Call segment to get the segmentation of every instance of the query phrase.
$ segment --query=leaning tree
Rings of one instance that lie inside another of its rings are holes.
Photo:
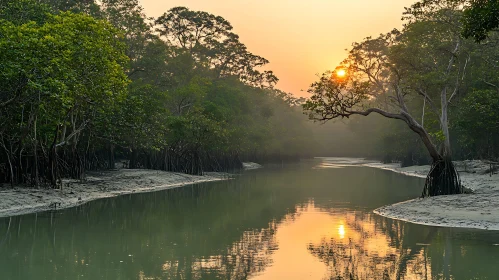
[[[319,80],[311,85],[309,91],[312,95],[303,106],[312,120],[325,121],[357,115],[365,116],[376,113],[387,118],[401,120],[414,132],[418,134],[432,159],[433,163],[424,187],[423,196],[432,196],[463,193],[458,174],[451,160],[451,145],[449,130],[449,107],[459,94],[465,90],[464,86],[466,71],[470,63],[470,49],[474,44],[466,40],[460,35],[460,20],[462,13],[460,4],[454,0],[442,1],[421,1],[406,9],[405,18],[407,22],[402,31],[394,30],[377,38],[367,38],[363,42],[354,44],[347,59],[334,71],[325,73]],[[418,121],[415,114],[422,111],[413,109],[416,98],[421,98],[424,104],[422,121]],[[423,123],[424,117],[436,119],[437,127],[436,131],[430,131],[435,128]]]

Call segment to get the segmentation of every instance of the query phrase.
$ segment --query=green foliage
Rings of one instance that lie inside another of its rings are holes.
[[[44,24],[32,22],[17,24],[4,20],[0,21],[0,58],[3,62],[0,66],[2,91],[0,111],[4,123],[0,132],[0,143],[9,161],[10,168],[20,159],[15,151],[24,151],[34,158],[33,162],[23,168],[34,170],[35,184],[38,184],[38,175],[54,182],[58,172],[50,162],[56,161],[55,155],[51,152],[76,146],[82,133],[98,112],[103,112],[105,107],[110,106],[124,94],[128,81],[123,71],[128,59],[124,54],[124,45],[115,39],[121,34],[108,23],[97,20],[87,15],[65,12],[57,15],[48,14]],[[11,168],[10,182],[23,182],[28,181],[21,169],[17,175]],[[46,172],[46,177],[37,172]],[[37,170],[44,165],[46,169]],[[38,149],[44,153],[38,155]],[[75,173],[81,174],[81,170]]]
[[[312,88],[312,97],[305,106],[316,119],[350,117],[346,124],[336,123],[332,125],[330,137],[335,138],[333,151],[337,154],[349,156],[366,156],[411,164],[426,163],[427,153],[423,148],[422,142],[407,130],[404,123],[391,122],[378,116],[365,119],[352,117],[350,113],[356,110],[361,111],[367,108],[375,108],[395,114],[405,110],[428,132],[428,136],[439,151],[449,138],[452,144],[454,157],[459,159],[484,158],[496,160],[498,156],[497,119],[494,112],[498,109],[496,102],[497,90],[499,84],[497,63],[499,56],[498,33],[490,32],[486,44],[477,44],[462,37],[463,13],[465,18],[468,7],[464,1],[454,0],[444,1],[427,0],[419,2],[408,8],[404,16],[406,23],[402,31],[395,30],[375,38],[367,38],[362,42],[354,44],[347,58],[339,68],[346,69],[350,76],[339,80],[334,72],[326,74]],[[347,103],[349,95],[361,97],[362,91],[354,91],[349,84],[351,79],[366,80],[372,82],[369,88],[370,96],[358,102]],[[445,89],[449,113],[447,121],[450,133],[445,134],[442,128],[442,93]],[[393,85],[398,85],[403,98],[406,109],[400,106]]]
[[[219,16],[200,11],[192,11],[184,7],[176,7],[171,9],[155,21],[158,26],[157,30],[166,41],[169,46],[174,47],[187,52],[198,64],[213,70],[212,75],[217,78],[236,76],[244,83],[252,86],[263,87],[272,87],[277,83],[278,79],[274,76],[272,71],[267,70],[262,72],[258,68],[266,65],[269,61],[262,57],[255,55],[248,51],[246,46],[239,41],[239,36],[232,32],[233,27],[228,21]]]
[[[469,157],[478,157],[495,158],[499,157],[499,149],[496,147],[499,142],[499,96],[497,91],[493,90],[473,90],[462,100],[463,109],[459,112],[456,124],[456,130],[459,134],[459,141],[462,147],[463,153]]]
[[[68,11],[76,13],[86,13],[95,16],[99,14],[99,7],[96,0],[38,0],[37,2],[45,4],[50,6],[55,11]],[[10,1],[12,0],[7,0]]]
[[[164,29],[161,38],[155,35],[137,0],[99,0],[99,10],[92,9],[94,1],[44,1],[47,5],[35,1],[23,0],[6,4],[0,22],[0,70],[2,77],[0,81],[0,182],[29,183],[39,186],[40,180],[55,186],[62,175],[81,179],[87,169],[114,168],[114,157],[128,160],[131,168],[141,167],[201,174],[206,170],[218,171],[241,167],[241,158],[255,160],[259,157],[295,157],[305,155],[310,138],[304,128],[306,121],[296,109],[296,99],[271,87],[278,80],[269,72],[256,70],[268,62],[264,58],[251,54],[232,31],[230,24],[220,17],[203,12],[190,11],[184,8],[175,8],[156,21],[164,28],[174,26],[178,20],[187,21],[187,28],[175,43],[169,39],[173,31]],[[183,35],[191,37],[193,28],[203,29],[198,40],[182,41]],[[86,14],[76,14],[65,10],[86,12]]]
[[[464,11],[463,24],[464,24],[463,35],[467,38],[474,38],[476,42],[480,42],[486,40],[488,36],[489,32],[498,28],[499,26],[499,0],[475,0],[471,2],[471,6]]]
[[[52,11],[49,5],[41,4],[33,0],[12,0],[8,1],[4,0],[0,0],[0,19],[2,19],[11,22],[16,25],[26,24],[31,21],[41,24],[45,23],[49,14]]]

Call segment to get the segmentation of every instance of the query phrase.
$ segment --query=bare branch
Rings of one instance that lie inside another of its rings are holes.
[[[85,128],[89,122],[88,120],[84,122],[83,122],[78,129],[72,132],[65,140],[60,143],[55,145],[55,147],[59,147],[62,146],[67,145],[70,140],[75,136],[85,129]]]
[[[372,113],[377,113],[385,117],[393,119],[397,119],[406,121],[406,118],[401,114],[397,114],[388,112],[378,108],[370,108],[364,111],[346,111],[351,115],[355,115],[353,114],[367,116],[371,114]]]
[[[2,103],[0,103],[0,108],[4,108],[5,107],[16,100],[18,97],[18,95],[15,96],[8,100]]]
[[[499,86],[497,85],[484,80],[482,80],[484,83],[497,89],[499,89]]]
[[[439,112],[437,108],[436,108],[434,103],[432,99],[427,95],[425,91],[420,88],[418,90],[417,88],[417,93],[423,97],[430,106],[431,110],[436,114],[439,115]]]

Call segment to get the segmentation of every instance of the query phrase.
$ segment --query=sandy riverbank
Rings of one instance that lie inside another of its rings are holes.
[[[378,208],[373,212],[386,217],[421,224],[433,226],[456,227],[495,230],[499,230],[499,174],[490,175],[485,173],[490,166],[481,161],[463,161],[461,162],[456,162],[456,168],[458,169],[463,186],[468,189],[472,190],[473,193],[469,194],[436,197],[421,199],[420,198]],[[335,159],[327,161],[334,162],[339,160],[340,164],[348,164],[364,166],[388,170],[407,175],[425,178],[429,171],[430,166],[414,166],[403,168],[398,164],[386,164],[358,159]]]
[[[56,209],[62,209],[81,205],[93,200],[134,193],[151,192],[193,184],[214,181],[229,179],[231,174],[223,173],[208,173],[203,176],[196,176],[179,173],[151,170],[142,170],[120,169],[111,171],[97,172],[93,172],[89,173],[84,181],[68,180],[64,180],[63,186],[62,190],[46,189],[37,189],[16,187],[12,189],[6,188],[0,191],[0,217],[5,217],[39,212]],[[244,163],[244,169],[255,169],[262,167],[255,163]]]
[[[244,162],[243,164],[243,168],[246,170],[251,170],[258,169],[262,168],[262,165],[258,164],[259,163],[249,162]]]

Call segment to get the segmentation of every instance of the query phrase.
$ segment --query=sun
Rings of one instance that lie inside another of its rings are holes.
[[[346,76],[346,70],[344,69],[340,69],[336,71],[336,76],[341,78]]]

